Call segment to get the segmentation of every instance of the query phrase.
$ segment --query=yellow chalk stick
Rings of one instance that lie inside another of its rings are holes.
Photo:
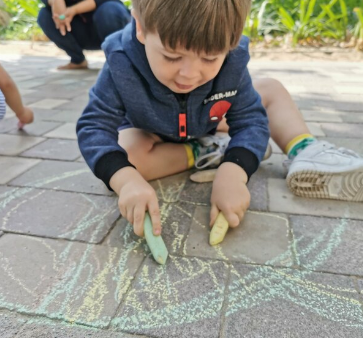
[[[153,229],[151,219],[148,212],[145,213],[144,226],[144,232],[146,240],[147,243],[154,258],[156,262],[163,265],[165,264],[168,256],[168,251],[162,238],[161,235],[157,236],[156,237],[153,233]]]
[[[210,235],[209,241],[210,245],[214,246],[222,242],[226,234],[229,227],[228,223],[224,216],[222,212],[221,211],[218,215],[216,220],[211,230]]]

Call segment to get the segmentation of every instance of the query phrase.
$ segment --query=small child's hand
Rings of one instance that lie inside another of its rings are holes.
[[[16,114],[18,119],[19,119],[19,125],[29,124],[33,122],[34,118],[34,116],[33,112],[30,108],[25,106],[23,112],[19,114]]]
[[[131,168],[124,168],[124,173],[128,175],[127,179],[119,191],[119,199],[118,203],[122,216],[128,220],[133,225],[135,234],[141,237],[144,235],[144,219],[146,210],[149,212],[153,226],[153,231],[154,235],[161,235],[161,225],[160,214],[156,192],[146,180],[134,169],[130,167]]]
[[[250,194],[246,185],[247,180],[247,176],[243,169],[233,163],[225,162],[218,168],[216,176],[213,183],[213,187],[211,199],[210,226],[213,225],[218,215],[219,211],[222,211],[230,227],[237,227],[243,219],[244,215],[250,204]]]

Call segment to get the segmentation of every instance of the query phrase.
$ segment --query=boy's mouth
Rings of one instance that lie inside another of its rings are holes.
[[[176,82],[175,81],[176,86],[180,89],[183,90],[187,90],[192,88],[194,86],[192,85],[183,85]]]

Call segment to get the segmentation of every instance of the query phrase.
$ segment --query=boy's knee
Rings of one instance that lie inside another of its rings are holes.
[[[272,78],[261,78],[263,79],[258,79],[253,82],[254,87],[261,97],[262,101],[262,102],[265,107],[278,97],[279,97],[279,93],[281,93],[286,90],[280,81],[277,80]]]
[[[155,140],[145,132],[141,131],[142,130],[133,131],[132,134],[127,130],[119,133],[118,144],[126,151],[128,155],[130,160],[138,161],[144,159],[152,150],[155,144]]]

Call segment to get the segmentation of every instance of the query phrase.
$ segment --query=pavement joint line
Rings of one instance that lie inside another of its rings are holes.
[[[117,218],[113,223],[110,228],[104,236],[102,240],[97,244],[102,245],[106,245],[108,244],[104,242],[108,239],[108,238],[113,230],[116,226],[119,221],[123,218],[120,213],[120,215]]]
[[[223,300],[221,309],[220,314],[221,312],[220,319],[220,323],[219,338],[226,338],[224,334],[225,323],[226,319],[226,315],[228,307],[229,299],[229,287],[228,287],[231,283],[232,279],[232,275],[231,273],[232,267],[229,263],[228,265],[227,276],[225,284],[225,287],[223,295]]]
[[[134,274],[132,279],[127,290],[124,293],[122,298],[120,302],[116,308],[114,314],[112,315],[110,315],[110,321],[108,325],[108,327],[112,327],[112,322],[115,318],[116,315],[126,301],[128,295],[133,288],[139,275],[142,268],[145,264],[146,260],[151,256],[151,252],[150,254],[146,255],[140,263]]]
[[[57,189],[46,187],[41,186],[21,185],[12,185],[6,184],[4,185],[0,185],[1,186],[5,186],[11,188],[32,188],[35,190],[45,190],[50,191],[63,192],[75,194],[80,194],[90,196],[96,196],[113,197],[117,197],[113,195],[103,194],[99,194],[86,192],[82,192],[69,190]]]
[[[274,265],[266,264],[252,263],[240,261],[232,260],[225,260],[217,258],[211,258],[200,256],[181,255],[177,254],[171,254],[170,256],[181,258],[187,258],[191,259],[195,258],[199,259],[203,261],[209,261],[214,262],[218,261],[233,265],[237,264],[239,265],[253,267],[263,267],[281,270],[292,270],[304,272],[319,273],[326,275],[339,276],[352,277],[363,280],[363,275],[357,275],[338,272],[335,272],[323,270],[313,270],[304,268],[300,266],[288,266]]]

